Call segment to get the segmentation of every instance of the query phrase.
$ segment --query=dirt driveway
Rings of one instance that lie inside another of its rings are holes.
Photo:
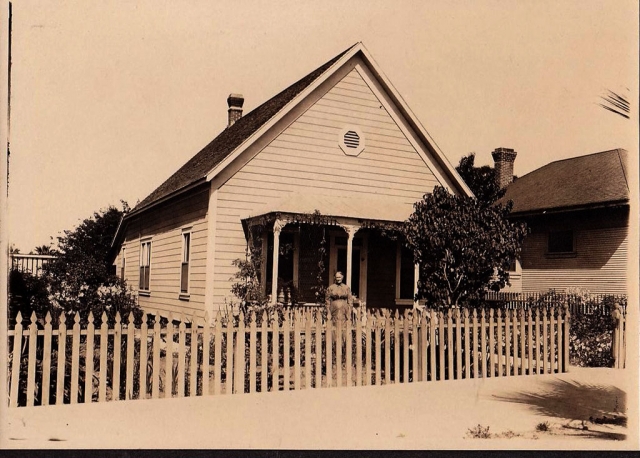
[[[497,448],[600,449],[638,449],[636,409],[626,410],[629,405],[637,405],[637,385],[626,370],[572,368],[568,374],[479,380],[448,381],[374,387],[306,390],[291,392],[116,402],[97,404],[4,409],[0,444],[2,448],[162,448],[405,449]],[[619,424],[628,415],[628,425]]]

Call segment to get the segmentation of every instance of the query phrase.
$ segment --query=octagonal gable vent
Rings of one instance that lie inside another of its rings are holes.
[[[343,129],[340,133],[339,140],[339,144],[344,153],[351,156],[357,156],[364,150],[364,137],[360,129],[356,127],[351,126]]]

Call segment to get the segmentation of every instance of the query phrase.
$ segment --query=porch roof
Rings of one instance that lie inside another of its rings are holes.
[[[245,221],[261,216],[274,213],[293,214],[313,214],[316,210],[324,217],[346,218],[351,219],[390,222],[403,222],[413,213],[413,202],[411,198],[400,199],[374,195],[366,198],[357,198],[340,196],[320,195],[294,194],[270,203],[241,215],[241,219]]]

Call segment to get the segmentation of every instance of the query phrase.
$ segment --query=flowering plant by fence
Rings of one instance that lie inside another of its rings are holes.
[[[357,310],[349,320],[342,321],[323,316],[319,309],[288,310],[283,314],[240,315],[238,320],[224,319],[219,315],[213,320],[180,317],[179,323],[157,319],[138,321],[130,314],[124,321],[118,313],[111,324],[104,313],[99,322],[90,314],[84,324],[77,313],[70,324],[63,314],[58,323],[53,323],[49,314],[42,327],[34,315],[25,327],[19,315],[14,329],[10,331],[10,406],[100,402],[108,400],[190,396],[385,384],[487,377],[503,377],[561,372],[568,369],[569,314],[566,308],[544,307],[533,310],[490,310],[406,311],[404,315]]]

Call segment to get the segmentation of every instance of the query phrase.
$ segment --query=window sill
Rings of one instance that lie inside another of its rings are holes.
[[[395,305],[413,306],[414,302],[414,300],[412,299],[402,299],[396,298],[395,301]]]
[[[547,258],[552,259],[573,258],[577,257],[577,252],[570,252],[554,253],[550,253],[548,252],[544,254]]]
[[[147,291],[139,290],[138,293],[139,296],[148,297],[150,297],[151,294],[150,291]]]
[[[179,296],[179,300],[185,301],[189,301],[190,299],[190,294],[186,293],[180,293]]]

